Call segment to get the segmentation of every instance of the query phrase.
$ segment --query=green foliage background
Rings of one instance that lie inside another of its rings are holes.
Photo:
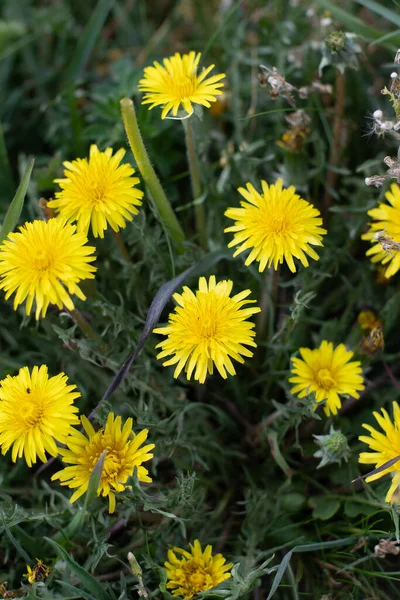
[[[1,1],[0,21],[0,213],[4,216],[30,158],[36,160],[22,216],[25,221],[42,217],[38,199],[54,195],[53,179],[62,175],[62,161],[86,156],[91,142],[102,148],[127,146],[118,103],[123,96],[133,97],[147,150],[191,243],[186,253],[177,255],[147,194],[139,215],[122,233],[133,263],[125,262],[110,233],[97,242],[97,283],[86,287],[88,301],[78,306],[109,345],[106,353],[80,333],[68,315],[54,310],[38,323],[0,298],[0,375],[15,374],[20,367],[47,364],[52,375],[64,371],[81,392],[80,412],[87,414],[96,406],[112,378],[139,339],[151,301],[160,286],[204,256],[196,243],[183,129],[179,122],[160,119],[160,110],[141,107],[137,84],[146,65],[178,51],[201,50],[204,64],[215,63],[217,71],[227,73],[226,108],[218,117],[208,111],[194,124],[205,190],[209,247],[221,259],[204,274],[233,279],[235,292],[249,288],[265,309],[257,323],[258,353],[225,382],[215,375],[203,387],[174,377],[156,361],[156,335],[150,338],[125,381],[97,413],[97,423],[102,425],[109,410],[134,419],[136,429],[148,427],[156,449],[150,466],[154,483],[147,487],[136,483],[119,498],[116,513],[109,517],[105,500],[94,501],[81,529],[71,538],[62,535],[58,550],[50,538],[67,527],[81,506],[69,504],[67,492],[49,481],[58,464],[28,470],[22,460],[13,465],[8,455],[0,459],[0,579],[16,590],[23,586],[29,598],[135,598],[139,592],[125,555],[132,550],[142,568],[144,584],[152,598],[171,598],[164,588],[162,567],[169,545],[185,547],[196,537],[237,564],[235,576],[209,597],[266,599],[277,574],[275,598],[369,598],[390,599],[399,597],[400,568],[397,557],[376,558],[373,547],[382,537],[394,537],[398,517],[384,503],[388,479],[369,485],[350,483],[360,473],[357,461],[362,422],[372,423],[372,409],[390,406],[399,394],[392,378],[399,375],[400,295],[397,275],[386,286],[378,285],[376,271],[365,257],[367,245],[359,240],[368,223],[367,211],[383,197],[385,190],[365,186],[364,177],[384,172],[383,157],[397,154],[396,141],[371,137],[371,114],[380,107],[391,117],[389,99],[379,94],[394,68],[393,56],[400,43],[400,17],[396,3],[307,1],[127,0]],[[244,258],[231,259],[224,210],[239,203],[238,187],[249,181],[257,185],[262,178],[272,183],[279,176],[322,210],[326,192],[332,203],[323,220],[329,232],[318,261],[292,275],[285,266],[277,279],[244,266]],[[357,352],[361,336],[356,315],[369,307],[383,319],[386,350],[372,359],[361,355],[367,388],[358,403],[346,400],[339,416],[331,420],[289,395],[290,357],[302,346],[315,347],[323,339],[346,344]],[[297,88],[316,81],[327,35],[337,29],[358,35],[357,69],[344,67],[345,89],[339,160],[333,168],[329,164],[336,104],[337,68],[328,65],[322,72],[322,83],[333,85],[333,95],[314,93],[296,103],[311,117],[310,134],[299,152],[291,152],[276,144],[287,128],[285,117],[290,106],[283,97],[275,100],[258,81],[259,65],[274,66]],[[327,433],[332,422],[345,433],[353,453],[348,463],[329,465],[317,471],[313,434]],[[38,557],[54,568],[46,584],[28,585],[22,576]],[[334,187],[326,186],[331,168],[335,170]],[[276,570],[290,549],[294,554]]]

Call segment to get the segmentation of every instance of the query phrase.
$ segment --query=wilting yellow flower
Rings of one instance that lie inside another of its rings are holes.
[[[148,430],[144,429],[137,435],[132,431],[133,419],[128,418],[122,428],[122,421],[120,416],[115,417],[113,413],[109,413],[105,427],[96,432],[91,424],[85,416],[80,417],[86,435],[74,429],[66,441],[67,449],[59,449],[63,462],[72,465],[66,467],[52,476],[52,480],[60,480],[61,484],[73,489],[77,488],[70,498],[70,503],[74,502],[87,491],[91,474],[104,450],[107,450],[97,495],[108,496],[109,500],[109,512],[113,513],[116,505],[115,494],[125,490],[128,478],[133,475],[135,467],[137,468],[137,478],[144,483],[153,481],[148,475],[148,470],[141,465],[153,457],[151,451],[155,446],[151,444],[141,447],[148,435]]]
[[[360,361],[351,361],[354,353],[346,350],[345,345],[341,344],[334,349],[333,344],[324,340],[317,349],[300,348],[300,354],[302,358],[292,358],[293,366],[291,373],[295,376],[290,378],[289,382],[296,384],[290,391],[302,399],[314,391],[317,404],[326,401],[323,408],[326,415],[336,415],[341,405],[340,395],[348,395],[358,399],[360,391],[364,389],[361,365]]]
[[[40,560],[36,558],[37,564],[32,568],[27,564],[27,572],[23,576],[27,578],[29,583],[32,584],[36,582],[41,582],[47,579],[51,572],[51,568],[46,565]]]
[[[379,352],[384,350],[385,344],[384,336],[381,323],[370,331],[368,335],[361,340],[360,345],[360,352],[373,356]]]
[[[209,108],[212,102],[216,102],[216,96],[222,94],[223,83],[219,82],[225,77],[225,73],[206,78],[215,65],[209,66],[198,75],[197,71],[201,55],[193,51],[185,55],[176,54],[163,60],[164,66],[156,62],[151,66],[144,69],[144,76],[139,82],[138,86],[139,90],[146,93],[143,98],[142,104],[151,104],[149,110],[157,106],[163,106],[161,118],[165,118],[171,110],[175,118],[181,105],[188,115],[193,113],[193,104],[199,104]]]
[[[166,587],[172,590],[172,595],[181,597],[185,600],[189,600],[198,593],[213,588],[225,580],[231,577],[230,571],[233,566],[232,562],[226,564],[226,559],[220,554],[212,555],[212,546],[208,544],[203,552],[199,540],[195,540],[193,545],[190,544],[190,552],[180,548],[174,547],[168,551],[168,561],[164,565],[166,569],[168,581]],[[176,554],[181,556],[179,559]]]
[[[255,189],[251,183],[246,184],[247,189],[239,188],[239,193],[244,197],[245,201],[241,201],[241,208],[230,208],[226,210],[225,215],[235,221],[234,225],[226,228],[224,232],[234,232],[234,237],[227,247],[240,246],[235,250],[234,257],[247,250],[252,249],[244,264],[249,265],[255,260],[259,262],[259,271],[262,272],[273,264],[274,270],[285,260],[289,268],[293,272],[297,271],[293,259],[298,258],[305,267],[309,266],[307,255],[318,261],[319,256],[310,245],[322,246],[322,235],[327,233],[325,229],[321,228],[322,222],[320,212],[309,203],[297,195],[293,186],[283,189],[282,180],[278,179],[275,185],[268,185],[265,181],[261,182],[263,190],[261,194]]]
[[[374,312],[370,310],[360,312],[357,319],[358,323],[363,330],[371,330],[378,326],[382,326],[382,322],[379,320]]]
[[[359,460],[360,464],[375,464],[375,468],[379,468],[387,462],[400,455],[400,409],[397,402],[393,402],[393,422],[390,418],[386,410],[381,408],[382,415],[378,412],[373,412],[374,416],[384,433],[367,424],[361,425],[370,432],[371,436],[360,436],[359,440],[367,444],[373,452],[364,452],[360,453]],[[386,495],[386,502],[390,502],[400,484],[400,461],[393,464],[393,465],[377,474],[369,476],[366,480],[368,482],[374,481],[389,473],[393,474],[392,483]]]
[[[368,211],[368,215],[373,218],[369,231],[366,234],[362,235],[362,239],[369,241],[374,245],[366,252],[366,256],[370,256],[373,263],[380,262],[385,265],[388,264],[385,274],[386,279],[392,277],[400,268],[400,188],[397,183],[393,183],[385,195],[390,204],[382,202],[375,208]]]
[[[186,285],[181,295],[177,293],[173,296],[178,305],[173,313],[169,314],[169,325],[154,330],[155,333],[166,335],[168,337],[156,346],[163,349],[156,357],[160,359],[173,355],[170,359],[163,363],[164,367],[177,364],[174,373],[176,379],[184,368],[187,379],[191,378],[193,371],[195,379],[204,384],[208,372],[212,375],[214,363],[222,378],[227,379],[227,372],[234,376],[236,372],[230,357],[244,364],[243,356],[250,357],[254,354],[243,346],[256,347],[254,325],[248,318],[254,314],[260,312],[260,308],[241,308],[245,305],[256,301],[246,299],[252,291],[246,290],[230,298],[233,285],[232,281],[226,280],[216,283],[216,276],[211,276],[208,283],[205,277],[199,278],[199,288],[195,295]]]
[[[72,403],[81,396],[74,385],[67,385],[67,376],[63,373],[53,377],[49,378],[47,365],[40,367],[34,366],[31,374],[28,367],[21,368],[17,376],[8,376],[0,382],[0,445],[3,455],[12,447],[12,458],[13,462],[24,455],[27,464],[30,468],[38,456],[41,461],[46,462],[46,452],[53,456],[57,456],[59,449],[54,441],[64,443],[72,429],[72,425],[78,424],[79,420],[76,414],[79,409]]]
[[[45,316],[50,303],[57,305],[60,310],[65,306],[69,310],[75,309],[70,294],[75,295],[83,300],[87,299],[77,284],[82,280],[94,278],[95,267],[89,264],[95,260],[94,247],[86,245],[87,239],[82,233],[77,233],[74,225],[65,225],[60,219],[52,219],[47,222],[38,220],[24,224],[17,233],[10,233],[8,237],[0,246],[0,288],[6,291],[6,301],[15,291],[14,310],[26,300],[26,314],[30,315],[34,299],[36,303],[35,319]]]
[[[77,159],[71,162],[63,162],[66,169],[64,173],[65,178],[54,180],[63,189],[55,194],[55,199],[48,202],[47,206],[56,209],[60,216],[68,222],[76,221],[78,231],[87,235],[90,224],[95,237],[103,238],[108,225],[117,232],[126,226],[126,221],[132,221],[134,215],[138,214],[137,207],[142,205],[143,192],[134,186],[141,181],[136,177],[131,177],[136,171],[128,164],[119,164],[127,151],[119,149],[113,157],[111,148],[107,148],[104,152],[100,152],[96,145],[91,145],[89,159]]]

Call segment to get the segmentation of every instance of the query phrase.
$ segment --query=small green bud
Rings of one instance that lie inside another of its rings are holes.
[[[142,574],[142,570],[133,553],[129,552],[127,556],[133,575],[138,578],[141,578]]]
[[[342,52],[346,50],[347,46],[347,39],[345,33],[341,31],[334,31],[325,39],[325,44],[327,48],[331,54],[337,54]]]
[[[319,450],[313,456],[317,458],[321,458],[321,461],[317,468],[320,468],[328,464],[337,463],[341,464],[342,458],[347,462],[350,455],[350,450],[346,438],[341,431],[337,431],[331,426],[330,431],[328,435],[314,435],[315,443],[319,446]]]

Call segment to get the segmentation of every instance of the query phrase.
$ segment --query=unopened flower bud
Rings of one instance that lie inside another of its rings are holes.
[[[347,462],[350,455],[350,450],[346,438],[341,431],[337,431],[331,426],[329,434],[320,436],[314,435],[315,443],[319,446],[319,450],[313,456],[322,459],[317,468],[320,468],[328,464],[336,463],[340,464],[343,459]]]
[[[373,114],[374,119],[382,119],[383,115],[383,114],[382,110],[378,109],[379,110],[375,110]]]
[[[398,73],[394,72],[392,72],[390,76],[392,78],[390,79],[394,79],[398,78]]]

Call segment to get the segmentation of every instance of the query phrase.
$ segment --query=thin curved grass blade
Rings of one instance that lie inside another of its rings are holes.
[[[14,230],[18,222],[23,206],[30,179],[34,164],[34,160],[33,158],[26,170],[24,175],[13,199],[6,214],[0,233],[0,243],[4,241],[8,234]]]

